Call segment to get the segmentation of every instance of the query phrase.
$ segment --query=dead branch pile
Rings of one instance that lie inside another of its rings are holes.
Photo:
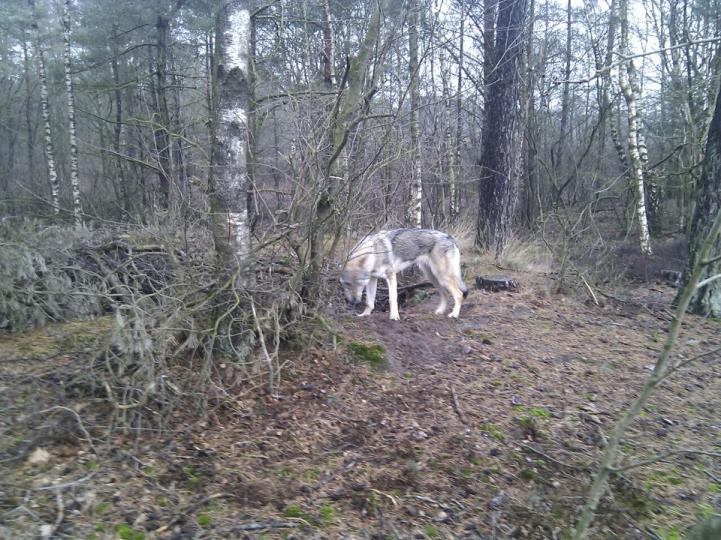
[[[77,370],[74,385],[107,400],[119,425],[134,426],[149,420],[159,425],[178,407],[206,410],[209,402],[221,403],[235,391],[263,386],[273,392],[280,376],[278,353],[280,344],[293,325],[301,306],[294,281],[298,273],[275,250],[253,258],[243,270],[244,280],[217,272],[201,226],[184,243],[162,231],[134,230],[74,230],[44,227],[27,222],[12,227],[5,225],[0,246],[0,323],[5,330],[18,330],[47,323],[112,312],[114,318],[113,331],[98,347],[99,352],[90,369]]]

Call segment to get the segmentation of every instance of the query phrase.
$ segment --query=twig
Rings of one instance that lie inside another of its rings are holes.
[[[518,443],[520,446],[538,455],[551,462],[568,469],[578,471],[584,471],[588,468],[569,464],[552,457],[544,452],[530,445],[520,442],[522,443]]]
[[[594,292],[583,275],[579,273],[579,276],[593,301],[596,306],[600,306],[597,298]]]
[[[265,529],[282,528],[294,528],[298,526],[298,524],[293,522],[288,522],[272,521],[274,522],[256,523],[250,523],[233,526],[231,530],[238,531],[252,531]]]
[[[389,494],[373,488],[370,488],[369,491],[373,492],[379,495],[381,495],[387,498],[392,502],[394,506],[395,506],[399,505],[393,496]]]
[[[194,510],[212,500],[220,498],[230,497],[230,494],[222,493],[216,493],[211,495],[202,497],[198,500],[182,508],[167,524],[155,529],[154,533],[159,534],[168,530],[179,521],[185,517],[189,513],[194,511]]]
[[[64,489],[68,487],[72,487],[84,482],[92,478],[95,474],[95,472],[91,472],[90,474],[77,480],[72,481],[59,484],[44,486],[39,487],[34,489],[42,491],[49,490],[60,490]]]
[[[716,348],[697,355],[688,359],[679,362],[670,367],[666,372],[661,378],[659,382],[664,380],[677,371],[698,360],[705,357],[716,353],[721,352],[721,347]]]
[[[460,420],[464,425],[468,423],[462,410],[459,403],[455,389],[453,383],[449,384],[449,389],[451,393],[454,409],[458,416]]]
[[[43,410],[37,414],[42,414],[59,410],[71,413],[75,418],[77,422],[79,429],[85,437],[91,449],[96,456],[100,455],[92,440],[92,439],[89,433],[86,429],[78,413],[72,409],[64,406],[57,405]]]
[[[701,455],[721,458],[721,453],[689,449],[680,449],[682,450],[669,451],[651,458],[634,463],[621,467],[608,467],[609,472],[615,474],[655,463],[662,461],[671,456],[678,455],[686,455],[690,454],[695,455]]]

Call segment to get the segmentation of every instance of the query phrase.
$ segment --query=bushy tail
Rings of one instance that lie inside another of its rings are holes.
[[[457,262],[457,270],[456,277],[458,284],[459,289],[462,291],[464,299],[468,297],[469,291],[462,278],[462,274],[460,262],[460,253]]]
[[[459,277],[458,281],[459,283],[459,287],[463,293],[463,297],[464,299],[468,297],[469,291],[467,287],[464,283],[462,279],[462,278]]]

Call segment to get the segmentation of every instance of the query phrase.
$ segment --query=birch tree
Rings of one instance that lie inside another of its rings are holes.
[[[70,179],[72,195],[73,215],[75,226],[81,226],[83,222],[81,200],[78,159],[78,149],[76,132],[75,109],[75,98],[71,74],[70,21],[70,0],[64,0],[62,16],[63,36],[64,43],[63,60],[67,100],[68,128],[70,155]]]
[[[411,183],[412,187],[411,206],[411,224],[418,228],[422,227],[423,184],[422,179],[419,127],[419,112],[420,102],[419,81],[418,38],[418,0],[410,0],[409,7],[409,62],[411,109],[410,127],[411,147]]]
[[[34,33],[34,47],[38,65],[40,88],[40,98],[44,132],[46,165],[48,172],[48,177],[51,193],[51,202],[54,215],[58,216],[60,212],[60,201],[59,196],[60,188],[55,159],[55,151],[52,136],[48,84],[45,57],[40,39],[39,19],[35,0],[28,0],[31,11],[32,22],[31,26]]]
[[[635,72],[633,66],[633,60],[630,59],[620,64],[618,70],[618,82],[626,102],[628,113],[628,139],[629,177],[636,191],[636,214],[639,226],[639,239],[641,252],[646,255],[652,255],[652,250],[649,230],[644,179],[644,169],[641,155],[640,144],[641,116],[638,108],[637,95],[632,84],[631,78]],[[620,29],[620,53],[622,57],[629,57],[629,33],[628,0],[620,0],[619,7]]]
[[[228,2],[221,2],[216,18],[216,65],[213,156],[212,176],[209,188],[215,249],[220,263],[230,275],[246,263],[250,250],[250,238],[246,200],[248,127],[247,122],[248,100],[248,63],[250,28],[250,15],[246,0],[233,0]]]

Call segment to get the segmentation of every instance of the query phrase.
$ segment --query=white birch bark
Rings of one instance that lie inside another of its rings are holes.
[[[420,98],[418,80],[419,75],[418,64],[418,5],[417,0],[411,0],[409,7],[409,69],[411,81],[411,117],[410,124],[412,167],[412,207],[411,211],[412,223],[417,228],[422,227],[422,213],[423,191],[421,160],[419,128],[419,114]]]
[[[40,92],[41,108],[43,121],[46,162],[51,193],[51,201],[54,215],[58,215],[60,211],[59,190],[59,181],[55,162],[54,147],[52,138],[50,117],[49,96],[45,60],[42,48],[39,42],[38,17],[35,2],[34,0],[28,0],[32,11],[32,26],[35,33],[34,46],[38,61],[38,65],[40,84]]]
[[[213,205],[214,237],[217,251],[223,261],[237,267],[245,263],[250,252],[250,234],[246,201],[248,128],[247,105],[248,62],[250,31],[250,14],[245,2],[233,1],[224,6],[225,12],[219,14],[221,21],[218,27],[218,47],[220,47],[216,136],[214,152],[214,172],[212,193]]]
[[[81,226],[83,222],[80,192],[78,157],[78,151],[76,131],[74,95],[71,74],[70,41],[70,23],[69,12],[70,0],[64,0],[62,18],[64,46],[63,58],[67,101],[69,129],[70,163],[70,179],[73,202],[73,214],[75,226]]]
[[[462,90],[464,55],[464,42],[465,0],[461,0],[460,5],[460,21],[458,55],[458,71],[456,93],[456,136],[453,154],[453,159],[452,168],[455,172],[455,177],[451,182],[450,190],[451,202],[451,220],[454,220],[460,212],[460,202],[458,181],[461,177],[461,155],[462,133]]]
[[[640,118],[636,96],[633,90],[629,77],[633,70],[631,59],[627,63],[619,65],[619,84],[625,99],[628,111],[628,136],[629,176],[636,190],[636,212],[639,225],[639,237],[641,252],[647,255],[652,254],[648,222],[646,199],[644,185],[644,171],[639,142]],[[621,0],[619,5],[621,29],[620,38],[620,53],[623,58],[629,56],[628,15],[628,0]]]

